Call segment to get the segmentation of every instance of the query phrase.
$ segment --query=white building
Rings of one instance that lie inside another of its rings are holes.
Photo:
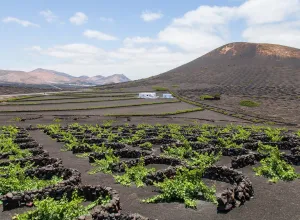
[[[139,98],[150,99],[155,99],[159,97],[155,95],[157,94],[155,93],[145,92],[143,93],[139,93]]]
[[[167,98],[168,99],[173,98],[172,94],[163,94],[163,98]]]

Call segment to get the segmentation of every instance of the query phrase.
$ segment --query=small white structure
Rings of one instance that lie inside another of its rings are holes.
[[[155,99],[159,97],[155,95],[157,94],[155,93],[145,92],[143,93],[139,93],[139,98],[150,99]]]
[[[163,94],[163,98],[172,99],[173,98],[172,94]]]

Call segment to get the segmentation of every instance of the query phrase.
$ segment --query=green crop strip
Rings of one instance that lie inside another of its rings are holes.
[[[88,103],[99,102],[114,101],[131,100],[140,99],[138,98],[116,98],[116,99],[98,100],[90,100],[76,101],[58,102],[49,102],[35,103],[37,102],[29,103],[10,103],[3,106],[19,106],[36,105],[53,105],[64,104],[81,103]]]
[[[138,94],[122,94],[120,95],[100,95],[86,96],[70,97],[51,98],[45,99],[31,99],[23,100],[24,102],[28,102],[45,101],[52,101],[59,100],[76,99],[82,99],[89,98],[110,97],[135,97],[133,96]],[[13,100],[16,101],[20,101],[18,100]],[[42,96],[45,97],[47,96]]]
[[[31,110],[24,110],[6,111],[0,111],[0,113],[20,112],[40,112],[57,111],[68,111],[85,110],[103,109],[115,108],[128,107],[143,106],[152,105],[167,104],[172,103],[176,103],[181,102],[176,100],[174,101],[154,102],[150,103],[130,104],[126,105],[106,106],[100,106],[84,108],[80,108],[62,109],[49,109]]]
[[[27,101],[26,99],[34,98],[37,97],[41,97],[44,95],[37,95],[33,96],[22,96],[11,98],[6,99],[2,100],[0,100],[0,103],[5,102],[14,102],[22,100]]]
[[[195,112],[199,111],[203,111],[203,108],[193,108],[195,109],[180,110],[173,112],[156,113],[140,113],[124,114],[105,114],[105,116],[113,116],[117,117],[136,116],[162,116],[175,115],[179,114]]]

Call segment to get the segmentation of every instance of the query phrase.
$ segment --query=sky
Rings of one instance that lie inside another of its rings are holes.
[[[29,71],[38,68],[49,69],[67,73],[76,76],[86,75],[90,76],[99,75],[124,74],[131,79],[139,79],[159,74],[197,58],[214,49],[231,42],[275,43],[300,48],[300,0],[162,0],[62,0],[2,0],[0,10],[0,69]]]

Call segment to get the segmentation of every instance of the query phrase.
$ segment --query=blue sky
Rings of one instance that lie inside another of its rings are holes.
[[[163,0],[145,0],[141,1],[133,0],[124,1],[80,0],[29,0],[25,1],[13,0],[2,0],[0,10],[0,69],[30,70],[41,67],[64,72],[74,75],[108,75],[118,73],[122,73],[133,79],[136,79],[158,74],[192,60],[218,47],[230,42],[239,41],[283,44],[289,46],[300,47],[300,0],[197,0]]]

